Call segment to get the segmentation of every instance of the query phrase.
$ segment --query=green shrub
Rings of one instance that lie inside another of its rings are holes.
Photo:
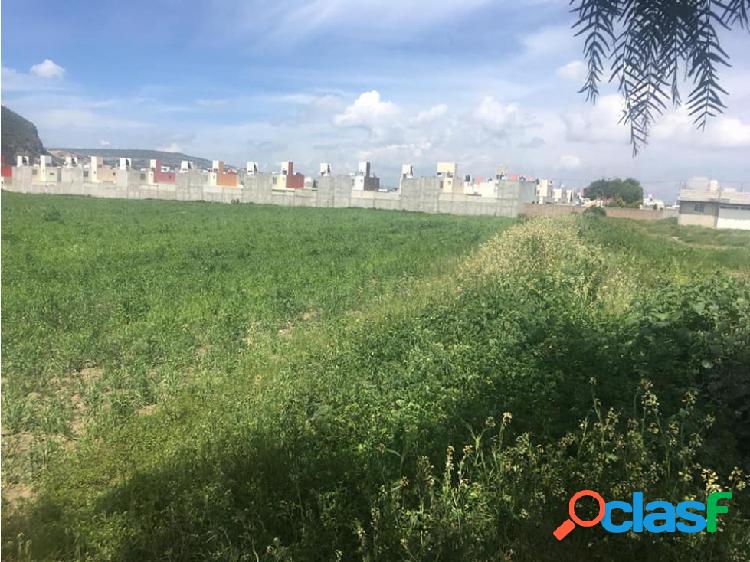
[[[585,209],[582,216],[589,217],[602,217],[606,216],[606,211],[604,207],[597,206],[593,206]]]
[[[701,418],[694,409],[697,392],[687,392],[680,412],[665,420],[659,412],[658,400],[648,381],[642,381],[637,413],[626,419],[614,409],[603,411],[601,402],[594,397],[592,415],[557,441],[538,441],[527,433],[514,436],[510,430],[511,413],[487,420],[483,429],[459,451],[450,446],[438,470],[427,457],[419,458],[414,480],[403,478],[381,487],[369,528],[357,522],[355,526],[363,559],[456,560],[617,560],[621,559],[674,560],[698,559],[703,556],[726,560],[743,560],[750,542],[746,527],[748,521],[738,510],[749,507],[743,495],[749,480],[738,468],[732,469],[722,481],[712,469],[701,465],[706,434],[713,420]],[[560,544],[550,534],[567,516],[568,498],[581,489],[597,490],[606,499],[629,499],[633,491],[648,490],[647,499],[663,498],[676,503],[688,499],[703,501],[709,491],[733,491],[735,499],[728,517],[722,524],[722,540],[716,542],[709,534],[665,536],[609,535],[600,528],[576,530]]]

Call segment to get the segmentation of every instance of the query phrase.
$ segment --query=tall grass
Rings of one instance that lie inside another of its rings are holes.
[[[232,206],[151,201],[105,201],[80,197],[29,196],[3,192],[3,292],[3,370],[4,484],[32,486],[54,456],[75,445],[85,431],[107,433],[131,416],[149,409],[188,387],[244,377],[241,367],[268,355],[269,347],[284,345],[290,330],[312,330],[385,294],[401,292],[421,276],[450,268],[459,255],[513,221],[344,210],[281,209],[248,205]]]
[[[633,245],[613,245],[608,228],[627,223],[580,218],[523,222],[495,236],[455,267],[423,272],[370,299],[355,298],[335,316],[315,321],[306,330],[299,320],[280,321],[271,331],[253,327],[250,352],[226,352],[227,361],[201,365],[196,383],[169,394],[154,411],[84,435],[70,455],[51,460],[36,500],[5,525],[4,553],[18,558],[80,560],[541,560],[742,559],[749,547],[746,488],[748,418],[742,415],[750,363],[750,284],[729,274],[710,272],[677,256],[680,272]],[[702,498],[717,485],[737,492],[720,534],[610,537],[598,529],[576,531],[559,545],[550,533],[566,516],[567,498],[582,487],[595,488],[609,498],[625,499],[631,491],[643,490],[650,499]]]

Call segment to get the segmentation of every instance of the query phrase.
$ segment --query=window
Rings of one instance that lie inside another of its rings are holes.
[[[696,203],[695,205],[695,209],[696,213],[704,213],[705,211],[705,207],[704,203]]]

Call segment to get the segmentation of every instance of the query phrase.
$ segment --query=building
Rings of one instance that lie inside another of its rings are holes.
[[[35,167],[33,173],[36,177],[36,181],[41,182],[59,182],[61,177],[59,168],[53,165],[51,156],[47,155],[41,155],[39,167]]]
[[[168,170],[170,169],[161,165],[161,160],[151,159],[149,163],[148,178],[148,184],[152,185],[162,183],[175,183],[175,172]]]
[[[273,176],[273,187],[279,189],[300,189],[304,188],[304,184],[305,178],[303,174],[294,172],[294,165],[292,161],[287,161],[280,164],[280,173]]]
[[[655,198],[652,193],[644,197],[643,202],[641,206],[642,209],[653,210],[664,210],[666,207],[665,203],[663,200]]]
[[[483,197],[496,198],[498,193],[498,178],[485,179],[478,175],[471,184],[471,191],[466,192]]]
[[[558,187],[552,187],[552,195],[551,199],[554,204],[572,205],[574,202],[575,194],[573,189],[568,189],[561,185]]]
[[[687,182],[685,189],[689,191],[716,191],[720,189],[720,185],[718,180],[700,176],[696,176],[689,179]]]
[[[12,166],[6,163],[4,154],[1,158],[2,158],[2,170],[1,177],[3,178],[3,182],[5,178],[11,178],[12,180]]]
[[[380,187],[380,178],[371,174],[371,164],[368,160],[363,162],[359,162],[357,173],[354,175],[352,187],[354,191],[377,191]]]
[[[301,174],[294,174],[292,162],[284,163],[281,173],[254,173],[257,167],[249,166],[252,175],[245,175],[241,184],[236,169],[226,170],[222,161],[214,161],[208,171],[182,166],[173,186],[160,183],[148,184],[149,173],[154,181],[160,178],[160,174],[174,174],[156,161],[141,169],[127,169],[136,160],[124,159],[118,162],[114,182],[101,181],[102,162],[98,156],[76,167],[52,167],[49,160],[31,167],[22,158],[20,167],[12,167],[9,181],[3,181],[4,189],[25,193],[84,194],[94,197],[136,199],[160,199],[186,201],[207,201],[221,203],[248,203],[329,208],[366,208],[465,215],[481,215],[514,217],[522,213],[526,204],[534,201],[536,181],[506,178],[489,180],[497,186],[497,196],[484,198],[458,192],[444,193],[443,184],[447,176],[413,177],[413,167],[405,166],[400,192],[391,192],[373,188],[379,185],[379,179],[371,173],[369,163],[361,162],[357,174],[313,176],[312,189],[285,188],[279,189],[278,185],[294,185],[305,177]],[[42,164],[46,168],[61,172],[55,181],[38,181]],[[354,189],[355,180],[361,189]],[[328,166],[321,171],[328,173]]]
[[[102,158],[96,156],[92,156],[89,158],[88,179],[91,183],[114,183],[116,180],[116,170],[109,165],[105,164]]]
[[[713,228],[750,230],[750,193],[738,192],[727,189],[710,189],[712,185],[708,184],[709,189],[701,190],[686,189],[680,192],[678,223],[682,225],[697,225]]]
[[[459,178],[457,180],[458,170],[456,162],[438,162],[437,165],[436,175],[441,179],[441,188],[444,193],[463,193],[463,185]]]
[[[552,195],[552,181],[548,179],[541,179],[541,178],[537,180],[536,194],[537,198],[537,204],[543,204],[547,203],[550,199]]]
[[[412,164],[402,164],[400,177],[399,184],[399,190],[400,190],[404,180],[414,178],[414,168]]]
[[[212,167],[209,173],[209,185],[212,186],[236,188],[238,186],[237,173],[230,170],[225,171],[224,161],[213,160],[212,163]]]
[[[320,163],[319,170],[319,176],[323,177],[327,177],[332,175],[332,171],[331,164],[329,163]]]

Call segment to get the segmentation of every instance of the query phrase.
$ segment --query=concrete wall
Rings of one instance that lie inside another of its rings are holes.
[[[657,211],[646,209],[639,209],[612,207],[607,207],[605,210],[607,216],[615,218],[624,218],[636,220],[660,220],[678,216],[676,209],[668,209]],[[583,213],[586,209],[582,207],[578,207],[570,205],[538,204],[525,204],[522,212],[526,217],[549,216],[559,216]]]
[[[481,215],[515,217],[523,210],[523,202],[533,190],[517,182],[505,182],[499,187],[497,198],[442,192],[440,177],[404,178],[400,192],[357,191],[352,189],[352,176],[325,176],[317,178],[317,189],[301,189],[275,188],[272,174],[243,175],[243,181],[236,188],[210,184],[208,174],[195,170],[177,173],[174,182],[149,184],[147,175],[135,170],[116,170],[112,183],[90,182],[84,169],[79,167],[61,168],[59,182],[34,182],[31,167],[13,167],[12,181],[6,183],[5,189],[24,193],[69,194],[106,198],[175,200],[180,201],[204,201],[222,203],[243,203],[272,204],[284,206],[342,208],[348,207],[468,215]]]
[[[746,207],[744,208],[736,207],[738,208],[721,207],[719,211],[716,227],[720,229],[731,229],[750,230],[750,208]]]
[[[576,213],[578,214],[582,213],[585,209],[581,207],[577,207],[570,205],[537,204],[525,204],[524,207],[523,214],[528,217],[549,216],[562,216]]]
[[[675,209],[666,209],[657,211],[649,209],[614,208],[613,208],[605,208],[607,216],[618,218],[627,218],[637,220],[659,220],[678,216],[678,211]]]
[[[681,201],[680,206],[680,211],[678,223],[682,225],[694,225],[714,228],[716,227],[719,211],[719,203],[711,202],[702,203],[704,202]]]

